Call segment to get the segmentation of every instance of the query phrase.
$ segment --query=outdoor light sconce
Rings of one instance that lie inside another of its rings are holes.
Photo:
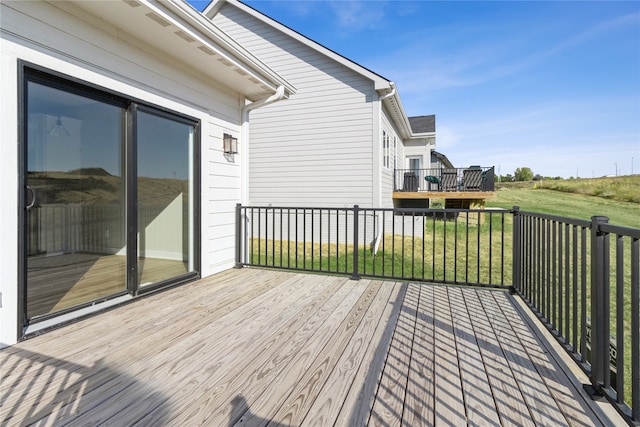
[[[231,135],[227,134],[223,134],[223,145],[224,153],[227,154],[236,154],[238,153],[237,146],[237,138],[235,138]]]

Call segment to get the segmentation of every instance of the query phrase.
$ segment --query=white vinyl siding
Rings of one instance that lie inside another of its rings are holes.
[[[377,95],[371,81],[272,27],[232,6],[226,5],[214,18],[214,23],[293,85],[297,91],[290,99],[252,111],[250,116],[249,191],[249,203],[256,205],[291,206],[350,206],[357,204],[369,208],[373,203],[373,150],[378,148],[374,141],[373,109]]]
[[[395,169],[400,168],[404,160],[404,148],[403,141],[397,130],[393,125],[386,112],[387,111],[383,111],[382,120],[382,132],[388,136],[389,142],[389,167],[382,169],[381,178],[381,207],[386,208],[393,208],[393,203],[392,195],[394,187],[394,179]]]

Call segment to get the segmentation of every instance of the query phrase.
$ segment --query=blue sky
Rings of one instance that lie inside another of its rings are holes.
[[[504,175],[524,166],[543,176],[586,177],[620,174],[640,173],[640,1],[356,1],[297,1],[245,0],[247,4],[312,39],[396,83],[408,116],[436,114],[437,150],[445,154],[458,168],[473,164],[494,165]],[[208,1],[190,1],[201,11]]]

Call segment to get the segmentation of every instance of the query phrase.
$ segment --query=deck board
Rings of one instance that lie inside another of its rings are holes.
[[[502,291],[371,280],[354,281],[342,277],[246,269],[230,271],[156,294],[0,350],[1,391],[0,425],[252,425],[293,426],[420,425],[555,425],[584,426],[613,424],[583,393],[569,369],[563,367],[528,324],[512,296]]]

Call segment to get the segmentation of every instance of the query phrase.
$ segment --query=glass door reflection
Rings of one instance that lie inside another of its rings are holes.
[[[38,318],[126,291],[125,187],[123,146],[124,136],[124,108],[33,81],[28,81],[26,99],[27,106],[26,195],[26,315],[28,319]]]
[[[138,279],[141,287],[167,280],[194,271],[193,243],[193,150],[194,126],[165,116],[143,111],[137,111],[137,166],[138,246]]]

